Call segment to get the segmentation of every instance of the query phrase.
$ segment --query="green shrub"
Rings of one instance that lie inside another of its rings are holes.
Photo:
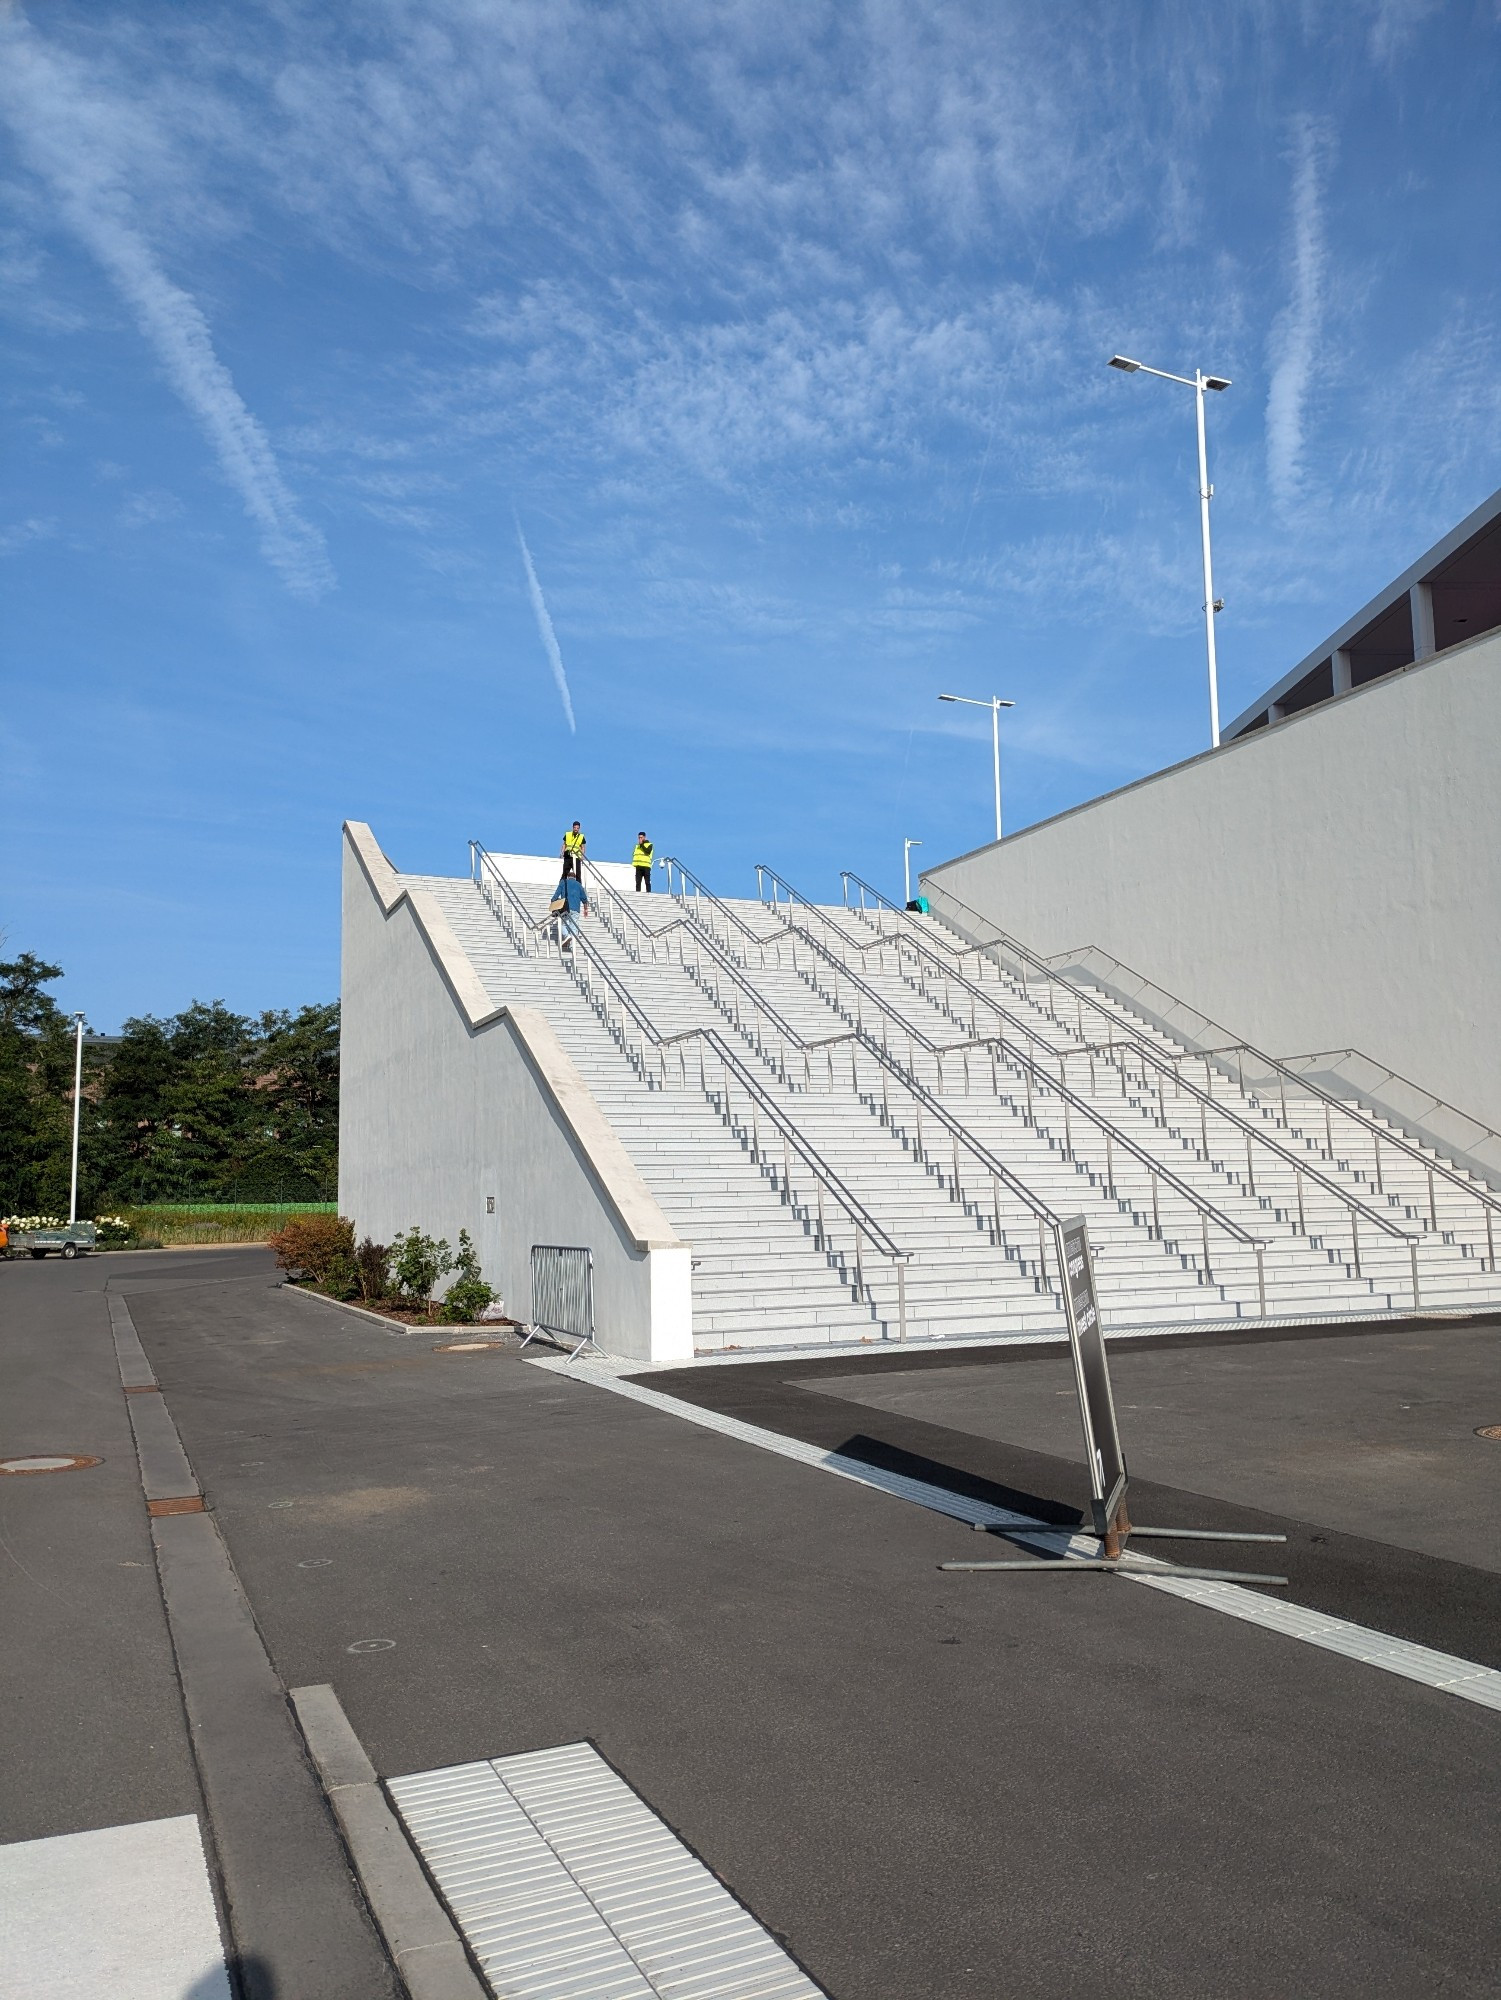
[[[446,1239],[434,1239],[415,1226],[396,1237],[390,1247],[391,1269],[401,1302],[411,1307],[425,1310],[430,1319],[435,1311],[431,1295],[438,1281],[454,1269],[453,1255]]]
[[[291,1217],[282,1229],[267,1239],[280,1268],[337,1298],[348,1299],[357,1290],[353,1223],[346,1218],[321,1213]]]
[[[458,1273],[443,1299],[440,1316],[448,1324],[472,1322],[495,1298],[494,1290],[482,1278],[478,1257],[467,1230],[460,1230],[453,1268]]]
[[[357,1247],[354,1256],[355,1278],[361,1300],[367,1305],[374,1305],[384,1302],[390,1290],[390,1276],[389,1271],[391,1252],[388,1246],[376,1243],[369,1235]]]

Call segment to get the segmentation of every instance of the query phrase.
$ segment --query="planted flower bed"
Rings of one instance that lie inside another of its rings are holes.
[[[280,1266],[296,1284],[338,1300],[359,1305],[408,1325],[467,1325],[483,1320],[505,1324],[494,1289],[483,1279],[477,1254],[467,1231],[461,1229],[456,1250],[444,1239],[431,1237],[416,1226],[398,1235],[389,1246],[368,1237],[356,1244],[353,1222],[337,1215],[311,1214],[294,1218],[268,1240]],[[444,1277],[452,1280],[441,1298],[434,1296]]]

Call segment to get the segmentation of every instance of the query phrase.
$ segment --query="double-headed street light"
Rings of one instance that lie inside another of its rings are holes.
[[[1014,701],[993,697],[983,701],[949,694],[939,694],[940,701],[987,708],[992,712],[995,821],[995,836],[998,843],[1002,839],[1001,777],[999,741],[999,714],[1001,709],[1015,707]]]
[[[1197,432],[1204,597],[1212,746],[1219,747],[1220,737],[1214,617],[1223,604],[1213,596],[1209,506],[1213,493],[1207,474],[1204,391],[1222,391],[1232,385],[1227,378],[1205,374],[1197,369],[1191,378],[1152,368],[1133,359],[1118,354],[1111,357],[1108,365],[1124,372],[1143,372],[1193,388],[1196,396]]]

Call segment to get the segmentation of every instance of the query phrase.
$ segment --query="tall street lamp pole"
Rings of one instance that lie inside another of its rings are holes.
[[[924,844],[920,839],[904,838],[904,869],[905,903],[910,904],[912,900],[910,873],[910,852],[913,846]]]
[[[77,1221],[77,1206],[81,1097],[82,1052],[85,1017],[83,1013],[76,1013],[73,1017],[75,1025],[75,1068],[69,1225]]]
[[[998,843],[1002,838],[1001,777],[999,739],[999,714],[1001,709],[1015,707],[1014,701],[993,697],[983,701],[949,694],[940,694],[941,701],[990,709],[992,714],[995,823],[995,838]]]
[[[1197,369],[1191,378],[1156,369],[1124,356],[1115,354],[1107,364],[1124,372],[1143,372],[1193,388],[1196,396],[1197,435],[1204,598],[1212,747],[1220,747],[1216,646],[1214,622],[1216,612],[1222,608],[1222,601],[1215,599],[1213,590],[1210,533],[1210,503],[1214,491],[1208,480],[1204,396],[1205,390],[1222,391],[1232,385],[1228,379],[1203,373]]]

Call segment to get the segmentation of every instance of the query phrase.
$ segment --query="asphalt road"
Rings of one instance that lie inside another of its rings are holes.
[[[228,1964],[243,2000],[374,2000],[399,1988],[285,1706],[285,1692],[261,1659],[259,1684],[245,1674],[245,1649],[231,1628],[244,1612],[211,1526],[203,1515],[158,1522],[179,1573],[192,1545],[223,1573],[216,1600],[212,1577],[180,1580],[169,1625],[128,1411],[155,1407],[154,1433],[163,1427],[158,1396],[128,1406],[115,1354],[106,1295],[202,1298],[221,1288],[270,1299],[276,1274],[264,1250],[0,1261],[0,1458],[63,1453],[100,1461],[76,1470],[0,1475],[0,1842],[132,1828],[151,1841],[152,1823],[192,1814],[205,1840]],[[50,1967],[46,1990],[61,1992],[59,1964],[89,1964],[90,1993],[119,1941],[94,1903],[77,1910],[77,1933]],[[0,1911],[0,1993],[12,1993],[8,1915],[17,1918],[23,1954],[35,1910]],[[143,1993],[160,1974],[148,1925],[130,1969]],[[193,1743],[183,1691],[193,1666]],[[191,1990],[221,1993],[222,1971]],[[79,1867],[74,1851],[54,1868]]]
[[[1096,1577],[1012,1580],[939,1573],[940,1560],[977,1552],[963,1526],[530,1365],[512,1353],[457,1354],[230,1274],[227,1258],[215,1283],[137,1292],[131,1311],[284,1683],[330,1682],[383,1776],[587,1737],[841,2000],[992,2000],[992,1996],[1492,1995],[1501,1961],[1496,1713],[1163,1596]],[[1078,1502],[1076,1457],[1007,1445],[957,1406],[923,1418],[879,1408],[859,1370],[852,1388],[775,1382],[762,1370],[697,1370],[694,1393],[832,1431],[873,1454],[932,1464],[988,1490],[1013,1485],[1059,1512]],[[1481,1618],[1494,1573],[1408,1548],[1405,1595],[1465,1582],[1464,1630]],[[1228,1504],[1189,1482],[1142,1492],[1207,1517]],[[1357,1537],[1355,1598],[1380,1605],[1366,1575],[1381,1544]],[[1308,1523],[1310,1585],[1334,1587],[1326,1558]]]
[[[0,1455],[73,1454],[103,1461],[87,1471],[0,1477],[0,1727],[3,1731],[5,1783],[0,1784],[0,1840],[13,1841],[197,1811],[199,1800],[104,1293],[110,1278],[149,1261],[113,1255],[64,1264],[59,1258],[0,1260]],[[148,1260],[175,1282],[201,1283],[206,1269],[246,1268],[246,1258],[219,1252]]]
[[[1501,1442],[1476,1437],[1477,1428],[1501,1423],[1501,1327],[1434,1326],[1285,1342],[1133,1350],[1128,1342],[1111,1350],[1118,1420],[1132,1475],[1501,1573]],[[1013,1365],[822,1377],[808,1385],[838,1399],[1078,1461],[1082,1450],[1071,1364],[1062,1357]]]

